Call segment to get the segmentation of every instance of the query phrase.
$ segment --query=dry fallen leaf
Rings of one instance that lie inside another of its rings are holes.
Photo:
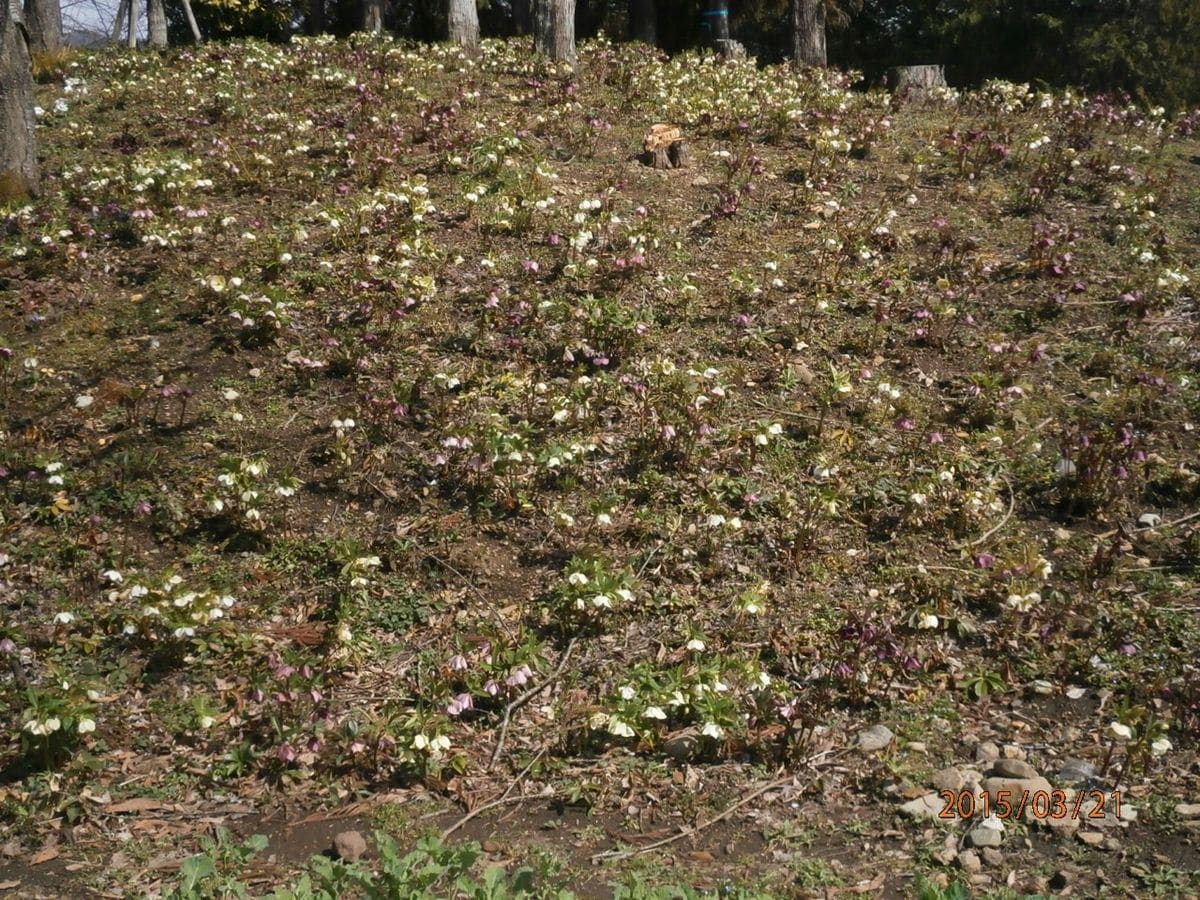
[[[110,814],[118,814],[132,812],[142,812],[162,809],[165,805],[162,801],[151,798],[131,798],[127,800],[118,802],[107,807],[105,811]]]
[[[57,847],[48,847],[35,854],[31,857],[29,862],[31,866],[35,866],[43,864],[56,858],[60,855],[59,851]]]

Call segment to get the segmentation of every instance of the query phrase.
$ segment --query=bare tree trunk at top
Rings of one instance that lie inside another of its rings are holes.
[[[533,23],[535,50],[555,61],[564,61],[574,65],[576,61],[575,34],[575,0],[533,0]]]
[[[312,35],[317,35],[323,33],[326,27],[325,5],[323,0],[309,0],[307,15],[305,21],[305,29],[307,34]]]
[[[63,33],[60,4],[59,0],[26,0],[25,15],[30,47],[33,53],[59,51],[63,46]]]
[[[191,6],[190,0],[182,0],[182,3],[188,23],[196,44],[202,43],[202,37]]]
[[[137,31],[140,12],[138,4],[138,0],[129,0],[128,10],[127,33],[127,46],[130,48],[136,48],[137,42]]]
[[[630,38],[653,46],[657,46],[657,27],[656,4],[655,0],[629,0],[629,20]]]
[[[117,12],[110,37],[110,42],[115,44],[120,39],[124,25],[130,0],[119,0],[118,5]]]
[[[794,60],[797,66],[823,66],[827,64],[826,40],[826,0],[793,0],[792,13]]]
[[[37,192],[38,174],[34,133],[35,125],[31,65],[21,0],[3,0],[0,10],[0,200],[21,199]]]
[[[478,12],[476,0],[446,0],[447,6],[448,40],[463,47],[472,55],[479,49],[480,34]]]
[[[148,27],[149,41],[150,46],[157,49],[165,49],[168,45],[167,22],[163,4],[163,0],[147,0]]]
[[[532,30],[532,21],[531,0],[512,0],[512,7],[514,30],[517,35],[525,36],[530,34]]]
[[[383,32],[383,0],[362,0],[362,17],[361,30],[376,33]]]

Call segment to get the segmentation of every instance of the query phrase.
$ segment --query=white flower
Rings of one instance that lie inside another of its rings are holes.
[[[939,624],[939,617],[930,613],[925,613],[919,618],[917,627],[923,629],[930,629],[937,628]]]
[[[1134,735],[1133,729],[1129,726],[1118,721],[1113,721],[1109,726],[1108,731],[1114,737],[1120,740],[1131,740]]]
[[[418,734],[414,736],[412,743],[412,747],[417,750],[425,750],[429,748],[430,744],[429,738],[423,734]]]
[[[198,723],[199,728],[203,730],[210,729],[215,723],[214,717],[208,715],[204,715],[199,718]]]
[[[909,499],[915,506],[924,506],[928,498],[926,494],[919,492],[914,492],[910,494]]]
[[[643,717],[651,719],[664,720],[667,718],[666,714],[659,706],[651,706],[646,709],[643,714]]]
[[[1160,737],[1152,742],[1151,747],[1152,756],[1161,756],[1173,749],[1173,745],[1170,740],[1165,737]]]
[[[228,401],[234,401],[240,398],[239,392],[231,388],[229,388],[223,391],[223,398]]]
[[[634,730],[626,723],[619,719],[611,718],[608,723],[608,732],[616,736],[630,738],[635,736]]]
[[[92,396],[84,394],[76,396],[75,404],[78,409],[85,409],[89,407],[93,404],[94,400]]]
[[[58,731],[61,727],[61,722],[59,718],[56,717],[45,720],[43,724],[44,734],[50,734]]]
[[[685,645],[687,650],[697,652],[702,651],[706,649],[706,645],[703,640],[696,638],[691,638]]]
[[[605,594],[598,594],[591,598],[591,605],[596,608],[611,609],[613,605],[610,597]]]
[[[443,735],[437,735],[430,742],[430,748],[432,752],[438,753],[449,749],[451,745],[450,737]]]
[[[78,733],[83,734],[94,732],[96,729],[96,724],[94,720],[90,718],[81,718],[77,724],[77,729]]]
[[[636,692],[634,688],[627,685],[619,687],[618,692],[622,699],[627,701],[632,699],[636,696]]]
[[[710,722],[705,724],[701,731],[701,735],[718,739],[722,739],[724,735],[724,731],[720,725]]]
[[[53,623],[59,625],[65,625],[69,624],[75,620],[75,617],[72,613],[64,611],[56,614],[53,619]]]
[[[123,582],[123,577],[121,573],[113,568],[102,573],[103,577],[113,584],[119,584]]]

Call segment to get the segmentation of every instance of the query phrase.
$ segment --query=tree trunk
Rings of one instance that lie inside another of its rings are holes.
[[[656,0],[629,0],[629,20],[630,38],[653,46],[657,46],[657,19]]]
[[[380,33],[383,29],[383,0],[362,0],[362,30],[373,33]]]
[[[532,19],[531,0],[512,0],[513,24],[515,34],[521,36],[529,35],[532,31]]]
[[[478,12],[476,0],[446,0],[447,6],[448,40],[463,47],[472,56],[479,48],[480,34]]]
[[[701,26],[704,30],[711,48],[719,52],[723,52],[730,39],[728,1],[724,0],[709,0],[703,5]]]
[[[827,65],[826,38],[826,13],[825,0],[793,0],[792,12],[794,61],[798,67],[823,66]]]
[[[21,0],[2,0],[0,7],[0,200],[21,199],[35,193],[38,186],[38,174],[34,135],[33,93],[31,63]]]
[[[63,36],[60,4],[59,0],[27,0],[25,10],[26,22],[29,34],[30,49],[33,53],[46,52],[55,52],[63,48]]]
[[[150,46],[157,49],[165,49],[168,45],[167,22],[163,4],[163,0],[148,0],[148,30]]]
[[[887,86],[894,92],[899,92],[906,89],[913,90],[923,90],[934,87],[946,86],[944,67],[939,65],[896,66],[887,70]]]
[[[110,42],[115,43],[120,40],[128,8],[129,0],[119,0],[118,5],[117,12],[110,37]]]
[[[182,4],[190,30],[191,30],[195,43],[202,43],[202,37],[191,6],[190,0],[182,0]]]
[[[533,0],[533,23],[535,50],[555,61],[564,61],[574,65],[576,61],[575,32],[575,0]]]
[[[136,48],[137,44],[137,34],[140,11],[138,3],[138,0],[130,0],[128,7],[127,36],[127,46],[130,48]]]
[[[305,22],[305,29],[308,35],[317,35],[324,32],[326,27],[325,5],[323,0],[309,0],[308,11]]]

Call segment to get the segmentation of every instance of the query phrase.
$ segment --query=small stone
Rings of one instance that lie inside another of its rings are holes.
[[[1026,804],[1026,818],[1033,820],[1033,798],[1040,792],[1047,797],[1051,796],[1053,790],[1049,782],[1043,777],[1023,778],[1009,778],[992,776],[984,779],[981,787],[989,796],[990,808],[995,809],[1000,799],[1005,799],[1013,805],[1014,814],[1021,804],[1023,798],[1028,797]],[[1001,796],[1004,791],[1009,792],[1002,798]]]
[[[1106,837],[1101,846],[1104,849],[1110,851],[1116,851],[1120,850],[1122,846],[1120,840],[1114,837]]]
[[[1049,889],[1056,892],[1060,892],[1066,889],[1070,882],[1070,874],[1064,870],[1057,870],[1048,882]]]
[[[992,884],[992,877],[984,873],[978,873],[970,876],[968,880],[971,885],[978,887],[983,887]]]
[[[682,762],[691,759],[700,743],[700,736],[698,730],[689,728],[670,736],[664,741],[663,748],[667,755],[678,761]]]
[[[874,725],[860,732],[857,738],[857,747],[865,752],[873,752],[887,748],[894,742],[896,736],[884,725]]]
[[[906,749],[911,752],[923,754],[926,753],[926,744],[922,742],[911,742],[906,745]]]
[[[948,848],[936,852],[932,855],[934,860],[941,865],[947,866],[953,863],[959,856],[958,852],[952,848]]]
[[[699,175],[691,180],[691,185],[697,187],[705,186],[710,183],[708,178],[703,175]]]
[[[337,834],[333,840],[333,848],[338,859],[348,863],[353,863],[360,859],[367,852],[367,843],[359,831],[345,831]]]
[[[999,829],[981,825],[974,828],[967,834],[967,841],[973,848],[992,848],[999,847],[1003,842],[1003,832]]]
[[[1014,744],[1008,744],[1003,747],[1001,753],[1002,758],[1009,760],[1017,760],[1024,761],[1027,757],[1026,750]]]
[[[990,773],[998,777],[1024,779],[1038,778],[1039,774],[1033,766],[1024,761],[1012,758],[1002,758],[995,761],[991,768]]]
[[[1092,847],[1098,847],[1104,840],[1104,836],[1102,833],[1093,831],[1082,831],[1077,834],[1078,841],[1086,845]]]
[[[981,849],[981,855],[985,864],[993,868],[997,868],[1004,863],[1004,855],[1000,850],[989,847]]]
[[[1000,749],[994,742],[986,741],[979,744],[976,749],[975,756],[975,761],[979,763],[987,762],[996,759],[1000,756]]]
[[[945,800],[936,793],[932,792],[923,796],[902,804],[899,809],[901,814],[916,821],[929,820],[935,821],[939,819],[939,814],[946,806]]]
[[[1054,693],[1055,689],[1054,685],[1048,681],[1039,679],[1029,683],[1028,688],[1031,693],[1044,696],[1049,695]]]
[[[1139,526],[1146,528],[1153,528],[1157,527],[1162,523],[1162,517],[1154,513],[1143,513],[1137,520]]]
[[[939,791],[959,792],[964,786],[966,781],[962,772],[953,766],[936,771],[931,778],[931,784]]]
[[[1186,803],[1177,805],[1174,810],[1175,814],[1182,819],[1195,819],[1200,818],[1200,803]]]
[[[971,850],[965,850],[957,856],[957,862],[960,868],[969,874],[974,874],[979,873],[982,869],[982,863],[978,854]]]
[[[1076,758],[1067,758],[1058,771],[1057,775],[1058,779],[1073,786],[1082,788],[1089,786],[1098,775],[1098,770],[1094,765],[1084,760]]]
[[[1120,803],[1118,809],[1119,809],[1117,818],[1122,822],[1129,823],[1136,821],[1138,817],[1138,812],[1136,808],[1130,804],[1126,803]]]

